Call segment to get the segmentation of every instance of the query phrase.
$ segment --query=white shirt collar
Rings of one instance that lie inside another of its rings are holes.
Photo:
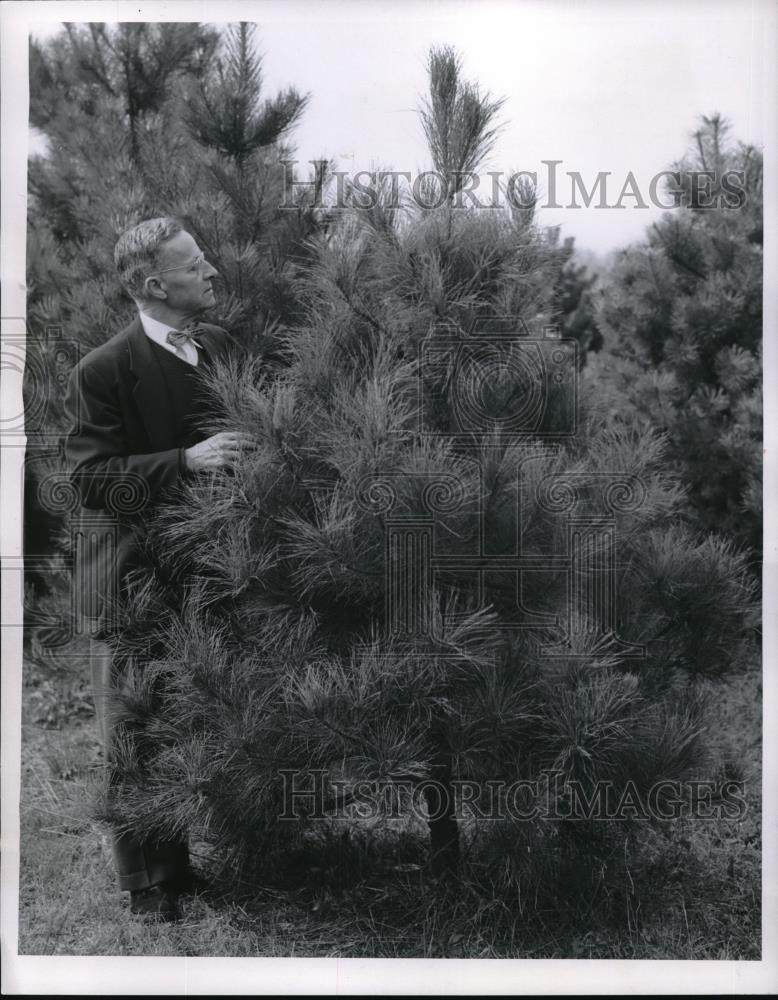
[[[160,346],[176,356],[181,358],[180,349],[184,354],[183,360],[196,366],[199,360],[197,348],[191,343],[183,344],[179,350],[167,342],[166,338],[169,331],[179,329],[155,319],[139,310],[139,317],[145,333],[149,338]]]

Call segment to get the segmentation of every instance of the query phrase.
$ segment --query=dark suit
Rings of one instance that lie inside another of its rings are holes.
[[[194,441],[180,441],[158,352],[164,350],[150,342],[138,317],[128,327],[84,357],[71,373],[64,404],[69,424],[64,451],[82,507],[74,522],[74,592],[77,616],[96,640],[106,639],[117,628],[114,605],[129,571],[139,564],[139,543],[143,534],[143,520],[163,493],[187,474],[183,449]],[[188,861],[185,844],[139,845],[131,836],[116,837],[114,849],[122,889],[140,889],[166,878],[175,878]],[[113,727],[107,696],[115,682],[109,648],[104,643],[93,644],[92,660],[95,701],[109,757]],[[235,341],[220,327],[203,325],[198,329],[199,366],[225,356],[236,347]]]

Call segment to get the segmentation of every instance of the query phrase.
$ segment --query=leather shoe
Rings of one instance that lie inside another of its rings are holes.
[[[197,873],[190,867],[188,867],[166,883],[174,892],[183,895],[199,895],[211,888],[211,882]]]
[[[178,890],[168,883],[162,882],[147,888],[130,891],[130,910],[133,914],[152,917],[165,922],[173,922],[181,919],[181,912],[178,900]]]

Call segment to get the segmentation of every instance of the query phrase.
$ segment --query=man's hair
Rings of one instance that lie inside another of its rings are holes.
[[[144,280],[159,267],[159,257],[162,245],[183,230],[182,224],[174,217],[161,217],[143,221],[122,233],[116,244],[114,252],[115,265],[121,280],[127,290],[134,298],[143,299],[145,295]]]

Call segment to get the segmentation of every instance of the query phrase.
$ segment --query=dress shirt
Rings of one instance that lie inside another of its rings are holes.
[[[199,364],[198,348],[190,341],[177,347],[167,342],[166,338],[169,331],[178,329],[155,319],[140,311],[139,315],[144,331],[149,338],[163,348],[194,367]]]

